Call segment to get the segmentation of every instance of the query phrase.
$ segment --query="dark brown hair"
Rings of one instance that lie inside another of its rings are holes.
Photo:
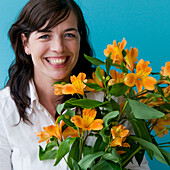
[[[80,45],[79,59],[75,67],[72,71],[72,74],[76,75],[80,72],[85,72],[87,76],[91,76],[93,70],[90,63],[84,58],[84,54],[92,56],[93,53],[88,40],[88,29],[86,24],[81,10],[77,4],[72,0],[30,0],[25,6],[22,10],[17,20],[11,27],[8,34],[11,42],[12,47],[15,53],[15,59],[10,66],[9,71],[9,79],[6,85],[10,87],[10,92],[12,97],[15,102],[20,115],[20,121],[22,118],[24,122],[29,121],[26,112],[25,114],[25,109],[30,106],[30,99],[27,94],[28,86],[30,79],[33,78],[33,63],[31,57],[28,57],[25,53],[23,45],[21,38],[21,34],[24,33],[28,40],[31,33],[41,28],[49,20],[48,25],[42,30],[47,30],[54,27],[65,20],[69,15],[72,10],[75,14],[78,21],[78,30],[81,38]]]

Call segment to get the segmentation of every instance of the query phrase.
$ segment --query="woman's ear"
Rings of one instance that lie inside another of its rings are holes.
[[[24,33],[22,33],[21,36],[21,38],[25,52],[28,56],[29,55],[31,54],[29,49],[28,46],[28,40]]]

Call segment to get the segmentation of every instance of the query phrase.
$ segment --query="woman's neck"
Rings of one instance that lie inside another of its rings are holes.
[[[37,93],[39,98],[39,102],[43,105],[52,116],[54,118],[55,118],[56,110],[56,106],[59,104],[63,103],[63,98],[64,96],[62,95],[58,96],[54,95],[54,94],[53,90],[52,85],[54,82],[50,82],[41,80],[41,82],[36,80],[36,78],[34,81]]]

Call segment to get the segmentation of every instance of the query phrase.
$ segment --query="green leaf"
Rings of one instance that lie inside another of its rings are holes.
[[[109,121],[119,115],[119,111],[113,111],[109,113],[103,117],[103,119],[105,127],[108,126]]]
[[[75,116],[75,112],[69,108],[68,108],[64,115],[69,115],[67,116],[71,117]]]
[[[78,138],[76,138],[76,139],[71,147],[71,149],[69,153],[68,159],[68,163],[71,164],[72,164],[72,159],[77,162],[81,161],[80,160],[80,149],[79,151],[78,147],[80,143],[80,139]]]
[[[127,53],[123,48],[122,55],[123,53],[123,57],[124,57],[128,54]]]
[[[78,106],[84,108],[90,109],[91,108],[99,107],[107,103],[108,102],[102,102],[94,100],[88,99],[80,99],[76,100],[70,100],[66,102],[74,106]]]
[[[103,80],[101,73],[101,67],[99,65],[96,69],[95,74],[100,81],[104,81]]]
[[[155,85],[155,86],[160,94],[164,97],[164,94],[162,88],[157,85]]]
[[[158,147],[152,143],[140,138],[133,136],[128,137],[131,138],[131,139],[137,141],[142,147],[143,145],[143,148],[152,150],[154,154],[154,157],[159,161],[163,163],[167,164],[167,163],[163,155],[160,151]]]
[[[64,121],[66,125],[73,127],[75,126],[74,123],[71,122],[69,117],[68,119],[67,117],[64,113],[64,115],[61,115],[58,120],[59,123],[62,119]]]
[[[160,147],[158,147],[158,148],[163,155],[168,165],[170,166],[170,153],[169,153]]]
[[[135,118],[142,119],[152,119],[159,118],[164,116],[164,113],[161,112],[148,106],[147,105],[135,100],[128,99],[129,104],[135,117]]]
[[[80,160],[78,164],[79,164],[82,170],[85,170],[90,167],[91,163],[96,159],[104,155],[106,153],[102,151],[99,152],[97,152],[93,154],[88,155],[84,157]]]
[[[130,123],[131,123],[133,128],[135,132],[135,134],[136,136],[146,140],[150,142],[152,142],[152,139],[149,132],[145,121],[138,119],[129,119]],[[150,149],[146,149],[147,152],[149,157],[151,158],[149,159],[153,159],[153,153]]]
[[[85,54],[84,53],[85,58],[94,65],[104,65],[106,64],[102,61],[96,58],[88,56]]]
[[[91,146],[84,146],[83,151],[83,156],[85,156],[93,153],[93,147]]]
[[[101,91],[105,89],[101,87],[97,84],[95,83],[94,83],[84,83],[85,85],[97,91]]]
[[[96,140],[95,144],[94,145],[94,152],[100,151],[104,151],[106,146],[108,145],[103,141],[103,140],[101,136],[99,135]]]
[[[112,99],[111,98],[110,102],[107,103],[101,106],[101,107],[106,108],[107,111],[110,112],[118,110],[119,112],[120,108],[119,104]]]
[[[115,163],[119,163],[120,165],[120,155],[115,151],[116,152],[106,153],[105,156],[104,154],[102,158],[106,160],[109,160]]]
[[[110,94],[116,97],[121,96],[125,94],[129,88],[128,86],[127,86],[123,83],[117,83],[111,86]]]
[[[43,150],[43,149],[40,145],[39,148],[39,158],[40,160],[55,159],[57,152],[57,150],[56,149],[52,150],[53,148],[57,146],[57,142],[58,141],[54,140],[50,142],[46,145],[45,150]]]
[[[93,170],[122,170],[122,169],[119,165],[109,161],[107,161],[103,159],[100,161],[90,169]]]
[[[106,132],[105,132],[107,129],[107,127],[106,127],[102,129],[99,133],[101,136],[104,142],[108,144],[110,139],[110,135],[106,135]]]
[[[110,67],[112,66],[113,60],[111,58],[111,52],[107,58],[106,56],[106,71],[107,75],[109,75]]]
[[[44,160],[55,159],[57,154],[57,149],[51,150],[43,150],[43,149],[40,145],[39,148],[39,157],[40,161]]]
[[[123,73],[128,73],[128,70],[125,65],[124,62],[121,62],[120,69],[121,69]]]
[[[64,108],[65,103],[61,103],[63,104],[58,104],[56,107],[56,109],[59,115],[61,115],[61,113]]]
[[[81,170],[80,166],[78,164],[74,159],[70,157],[70,161],[68,163],[70,169],[73,170]]]
[[[58,151],[56,157],[56,161],[54,165],[55,166],[59,163],[62,158],[69,152],[70,145],[77,139],[75,138],[69,138],[71,137],[68,138],[61,142],[60,147],[59,145]]]

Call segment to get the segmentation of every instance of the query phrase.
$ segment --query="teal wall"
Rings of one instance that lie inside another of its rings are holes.
[[[151,65],[154,72],[159,72],[162,66],[164,66],[166,61],[170,61],[170,45],[169,41],[170,37],[170,0],[75,0],[81,7],[85,16],[86,20],[91,32],[90,37],[93,47],[96,53],[96,57],[101,58],[99,59],[104,60],[103,50],[106,48],[107,44],[111,44],[114,40],[121,41],[124,36],[127,41],[127,48],[133,47],[137,47],[139,51],[139,59],[143,58],[145,60],[151,61]],[[14,55],[11,49],[9,39],[8,41],[7,33],[10,26],[15,20],[19,12],[24,5],[28,0],[6,0],[0,2],[0,67],[1,71],[0,78],[0,88],[4,87],[4,82],[7,75],[8,66],[14,58]],[[166,170],[170,169],[167,165],[162,164],[154,160],[153,161],[149,161],[149,163],[151,170],[158,170],[162,169]],[[170,141],[170,134],[164,137],[164,141]],[[168,151],[170,152],[170,148]]]

